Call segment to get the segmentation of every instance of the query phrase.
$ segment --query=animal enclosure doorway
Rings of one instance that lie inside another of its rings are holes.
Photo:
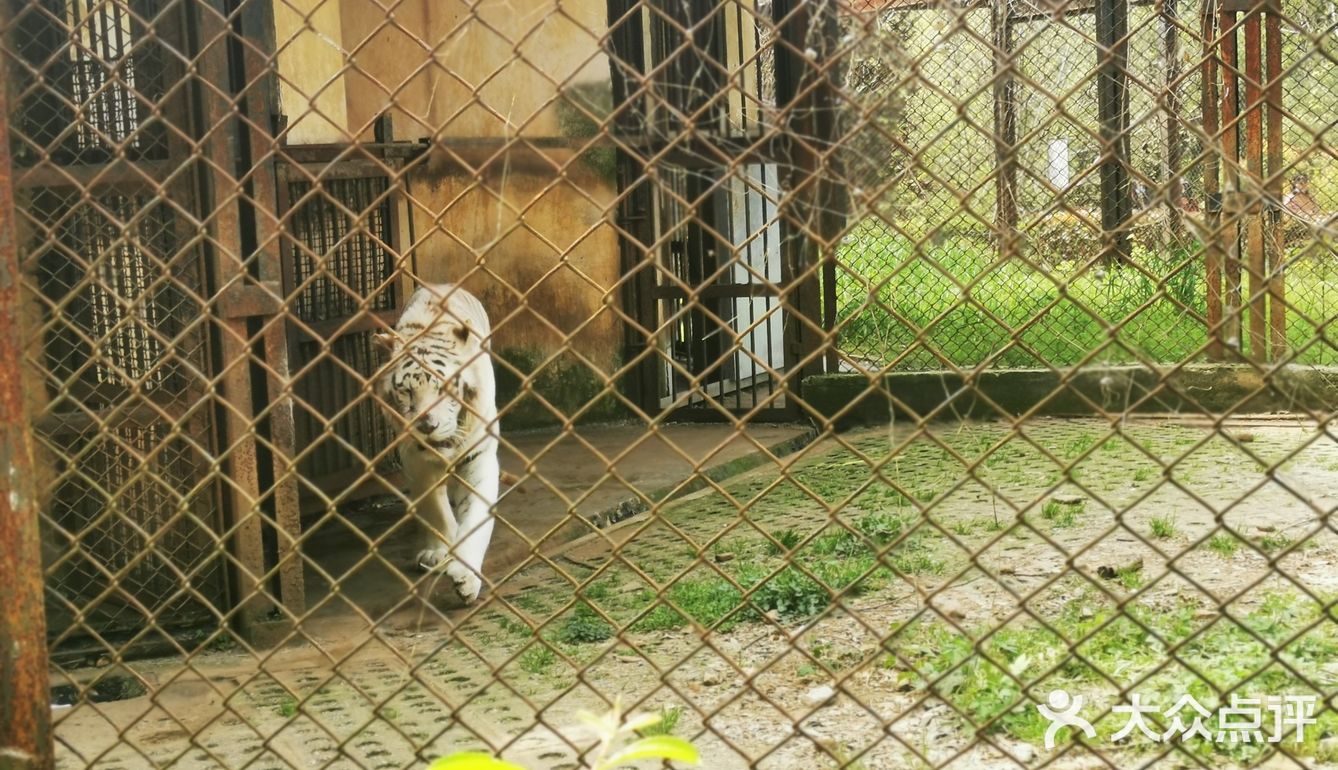
[[[782,283],[777,173],[775,164],[757,164],[746,167],[723,183],[709,174],[680,171],[674,189],[684,194],[662,194],[660,204],[671,220],[690,223],[668,239],[668,264],[653,289],[656,313],[665,323],[664,343],[670,354],[662,363],[658,406],[662,409],[679,405],[701,409],[710,399],[729,410],[745,411],[769,402],[774,377],[786,371],[783,313],[776,287]],[[704,202],[693,217],[684,215],[679,201],[699,198]],[[707,285],[694,300],[683,287]],[[768,406],[785,409],[783,393]]]
[[[788,171],[795,163],[774,141],[784,125],[784,110],[778,107],[777,30],[770,21],[770,8],[755,3],[710,4],[612,4],[610,18],[617,120],[635,151],[624,154],[622,171],[625,270],[634,276],[629,289],[637,325],[651,333],[633,332],[633,355],[649,335],[656,350],[643,358],[640,386],[642,407],[692,420],[747,414],[755,419],[793,417],[801,338],[812,325],[798,322],[795,297],[804,256]],[[637,156],[660,156],[665,161],[653,179],[636,175]]]

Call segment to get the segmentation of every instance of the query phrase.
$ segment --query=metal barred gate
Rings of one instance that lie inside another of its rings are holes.
[[[222,517],[217,493],[205,483],[205,466],[218,449],[214,441],[215,413],[199,407],[207,398],[214,353],[206,301],[213,278],[193,224],[201,214],[193,151],[175,126],[190,125],[194,100],[175,84],[186,74],[170,51],[189,44],[182,9],[149,2],[121,5],[58,2],[10,6],[19,60],[9,65],[14,134],[27,138],[11,147],[22,220],[20,242],[38,244],[24,268],[33,276],[32,312],[40,317],[41,345],[32,351],[48,379],[27,391],[41,429],[40,455],[52,462],[46,542],[54,560],[47,626],[55,643],[95,629],[114,638],[142,630],[160,610],[167,631],[209,622],[226,595],[225,573],[214,536]]]
[[[634,276],[628,297],[637,314],[631,332],[633,351],[642,346],[643,329],[659,329],[658,345],[668,354],[645,362],[640,386],[644,410],[670,412],[683,419],[792,419],[800,413],[787,392],[798,378],[823,368],[811,353],[830,324],[813,289],[821,274],[831,281],[833,265],[818,267],[842,213],[828,205],[836,219],[813,221],[800,212],[806,199],[814,196],[820,175],[796,163],[810,147],[796,150],[782,138],[787,119],[815,146],[828,141],[833,125],[800,126],[798,118],[833,110],[821,102],[823,74],[805,68],[795,50],[831,47],[830,30],[808,26],[801,7],[778,4],[774,12],[794,15],[785,44],[762,19],[774,10],[767,5],[659,4],[628,3],[611,6],[610,17],[618,145],[634,146],[636,155],[660,158],[664,165],[650,178],[626,152],[620,183],[628,192],[621,224],[632,242],[623,256]]]

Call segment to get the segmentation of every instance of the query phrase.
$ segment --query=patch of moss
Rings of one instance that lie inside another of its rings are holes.
[[[503,424],[507,429],[553,426],[579,414],[576,422],[583,423],[613,420],[626,416],[626,412],[606,384],[605,376],[579,362],[564,356],[544,364],[545,357],[534,351],[522,349],[508,349],[496,352],[499,363],[495,366],[497,382],[497,401]]]
[[[605,82],[574,84],[566,88],[555,104],[558,128],[562,135],[573,138],[588,139],[600,135],[604,130],[602,122],[612,113],[612,84]],[[616,179],[616,151],[611,147],[593,147],[580,154],[579,159],[600,177],[612,184]]]

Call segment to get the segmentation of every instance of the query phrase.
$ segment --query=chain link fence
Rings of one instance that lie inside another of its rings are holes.
[[[1202,9],[1169,3],[1133,4],[1123,12],[1118,46],[1103,46],[1096,5],[921,6],[891,3],[881,6],[870,28],[879,47],[894,50],[875,85],[858,81],[860,68],[850,69],[850,88],[898,93],[905,104],[894,129],[897,165],[858,170],[852,181],[884,191],[842,248],[849,274],[842,279],[843,350],[866,365],[908,370],[971,368],[984,365],[1029,368],[1108,363],[1222,360],[1221,346],[1245,350],[1232,322],[1214,321],[1203,257],[1214,240],[1235,240],[1213,225],[1219,187],[1205,188],[1205,177],[1240,172],[1271,185],[1265,205],[1282,223],[1279,266],[1268,271],[1288,273],[1286,352],[1276,355],[1302,364],[1331,365],[1329,348],[1307,344],[1330,311],[1331,282],[1322,267],[1332,255],[1333,201],[1311,180],[1332,177],[1333,153],[1311,141],[1327,122],[1309,109],[1335,89],[1332,60],[1320,53],[1328,43],[1310,32],[1331,27],[1320,4],[1296,3],[1279,10],[1289,24],[1279,31],[1279,157],[1266,171],[1248,169],[1245,119],[1233,121],[1241,137],[1230,161],[1221,159],[1223,133],[1204,122],[1204,62],[1214,62],[1213,93],[1221,94],[1220,33],[1203,33]],[[1264,69],[1248,70],[1243,41],[1229,70],[1238,89],[1265,80]],[[1123,99],[1102,113],[1102,74],[1111,68],[1122,82]],[[1238,93],[1230,109],[1244,116],[1247,96]],[[1106,173],[1117,178],[1116,196],[1102,186]],[[1233,34],[1244,41],[1252,33],[1237,22]]]
[[[0,496],[0,767],[409,768],[476,751],[533,769],[683,766],[682,738],[710,768],[1338,768],[1338,645],[1333,261],[1338,162],[1331,137],[1338,82],[1331,2],[803,2],[799,0],[478,0],[5,0],[0,23],[5,145],[0,166],[0,415],[8,494]],[[611,744],[647,739],[640,754],[602,765]]]

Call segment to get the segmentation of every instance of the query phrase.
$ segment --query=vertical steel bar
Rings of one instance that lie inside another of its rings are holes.
[[[232,561],[232,612],[240,632],[256,644],[275,605],[265,588],[264,523],[251,398],[251,337],[246,318],[217,318],[220,407],[221,448],[226,452],[225,521],[231,536]],[[204,144],[203,151],[209,162],[200,165],[209,169],[203,184],[202,210],[210,213],[206,221],[211,231],[215,300],[228,285],[245,282],[248,271],[243,231],[247,224],[241,215],[240,146],[246,134],[231,129],[238,120],[235,102],[225,95],[232,80],[230,46],[233,39],[229,21],[232,15],[225,0],[198,3],[199,70],[203,78],[217,87],[201,89]]]
[[[1244,23],[1245,51],[1245,161],[1248,183],[1245,189],[1248,198],[1242,202],[1244,212],[1249,212],[1245,221],[1247,254],[1249,335],[1248,356],[1257,361],[1268,360],[1267,317],[1267,289],[1264,270],[1265,263],[1263,222],[1264,212],[1261,199],[1263,191],[1263,83],[1261,11],[1256,7],[1247,13]]]
[[[777,105],[785,117],[786,131],[803,140],[793,142],[788,179],[780,215],[782,226],[783,289],[780,300],[785,311],[788,387],[793,392],[806,375],[821,373],[820,341],[813,328],[820,323],[820,288],[819,257],[813,232],[817,227],[816,207],[819,201],[819,161],[817,154],[816,88],[823,62],[822,54],[810,46],[814,34],[823,28],[821,17],[815,19],[811,13],[822,10],[816,5],[792,0],[778,0],[772,5],[782,44],[776,47],[776,77]],[[787,407],[794,401],[787,398]]]
[[[1284,361],[1287,349],[1287,332],[1285,292],[1285,241],[1281,207],[1283,184],[1283,97],[1282,80],[1283,76],[1281,18],[1276,4],[1269,9],[1265,18],[1266,51],[1267,149],[1267,226],[1269,230],[1266,244],[1269,258],[1266,265],[1270,293],[1271,361]]]
[[[1181,174],[1182,152],[1180,102],[1178,91],[1181,75],[1178,0],[1161,0],[1160,12],[1163,26],[1163,53],[1167,67],[1164,83],[1165,91],[1165,137],[1166,145],[1165,170],[1168,228],[1172,237],[1178,238],[1182,231],[1182,216],[1180,203],[1183,193],[1183,184]]]
[[[1224,254],[1225,270],[1224,333],[1228,346],[1239,352],[1241,347],[1241,323],[1240,202],[1238,120],[1237,15],[1234,11],[1220,10],[1218,22],[1221,57],[1221,83],[1220,98],[1223,177],[1221,228],[1225,245]]]
[[[1209,341],[1207,351],[1210,360],[1217,361],[1223,359],[1222,308],[1222,266],[1223,250],[1222,239],[1219,136],[1217,80],[1218,76],[1215,13],[1212,3],[1208,1],[1203,8],[1200,27],[1202,46],[1201,85],[1201,103],[1202,125],[1207,149],[1203,172],[1204,197],[1203,210],[1204,222],[1202,243],[1205,266],[1205,292]]]
[[[239,121],[248,135],[252,166],[248,171],[257,246],[253,256],[261,283],[276,288],[284,300],[282,311],[289,309],[284,291],[281,246],[282,223],[274,218],[279,198],[274,165],[279,148],[274,135],[280,112],[277,81],[273,69],[277,61],[273,8],[269,2],[249,1],[242,10],[241,21],[248,44],[241,47],[245,77],[244,107],[249,120]],[[263,319],[264,372],[253,368],[252,377],[266,380],[268,403],[270,486],[270,499],[275,523],[280,601],[291,614],[298,615],[305,611],[304,564],[295,542],[300,535],[300,495],[296,466],[290,459],[296,455],[296,430],[291,385],[287,328],[284,318],[270,316]],[[275,639],[282,628],[274,628],[267,634]]]
[[[626,379],[635,403],[649,415],[659,411],[660,357],[649,353],[658,344],[655,336],[657,304],[652,296],[656,277],[652,258],[654,187],[648,176],[644,157],[620,144],[615,151],[617,158],[618,189],[624,192],[617,209],[618,237],[624,306],[633,310],[634,321],[626,324],[624,361],[637,361],[635,375]],[[647,129],[644,97],[636,95],[636,84],[644,80],[646,44],[641,4],[629,0],[608,0],[609,32],[614,123],[618,130],[629,136]]]
[[[1128,165],[1129,158],[1127,129],[1128,123],[1126,91],[1127,48],[1127,0],[1097,0],[1095,21],[1098,56],[1098,115],[1102,146],[1100,169],[1103,241],[1103,255],[1107,262],[1126,263],[1130,256],[1128,221],[1132,214],[1132,204]]]
[[[1017,112],[1016,96],[1017,88],[1013,75],[1015,51],[1012,21],[1011,4],[1006,1],[991,4],[991,21],[994,65],[992,92],[994,121],[993,125],[996,174],[996,226],[999,237],[999,257],[1006,259],[1016,254],[1018,217],[1017,193]]]
[[[10,158],[8,88],[0,86],[0,362],[0,431],[0,541],[0,665],[0,767],[43,770],[54,766],[51,720],[43,578],[38,500],[34,481],[33,436],[23,388],[23,346],[21,277]],[[0,57],[0,82],[4,82],[5,66]]]

